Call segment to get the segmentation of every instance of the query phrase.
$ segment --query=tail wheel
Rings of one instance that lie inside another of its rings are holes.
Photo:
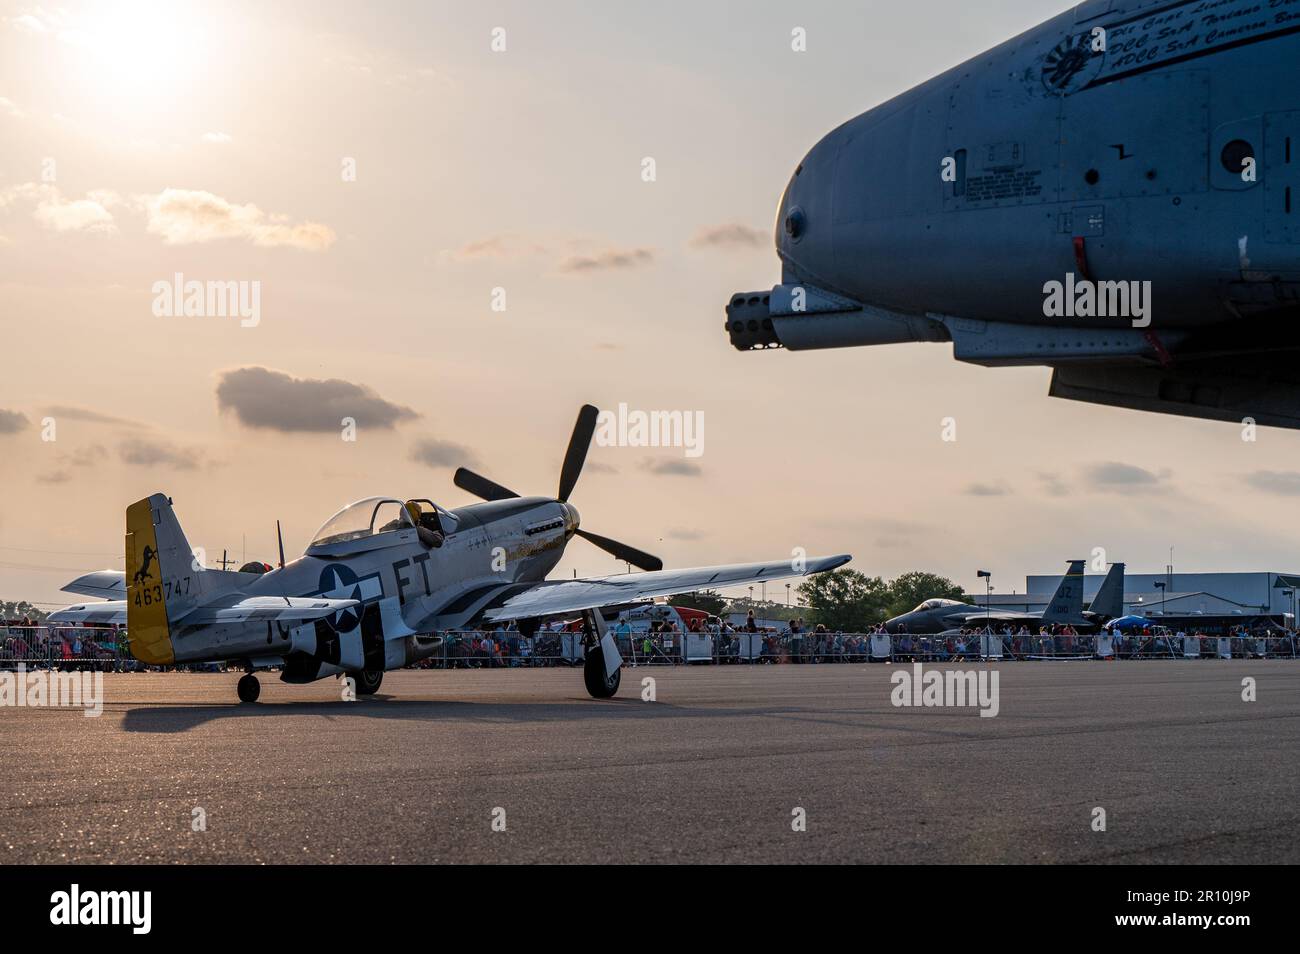
[[[357,695],[370,695],[376,693],[379,689],[384,675],[383,671],[373,671],[368,670],[351,673],[355,681]]]
[[[244,703],[253,703],[257,701],[260,695],[260,683],[256,676],[250,673],[241,677],[238,682],[237,687],[238,698]]]
[[[587,651],[584,666],[584,682],[587,690],[592,697],[601,699],[613,697],[617,693],[621,679],[621,667],[615,670],[612,675],[606,677],[603,650],[597,645]]]

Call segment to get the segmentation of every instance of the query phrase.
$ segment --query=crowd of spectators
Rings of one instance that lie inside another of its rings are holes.
[[[117,671],[135,664],[129,658],[124,662],[118,646],[117,630],[74,627],[51,627],[25,619],[0,621],[0,669],[15,669],[20,663],[29,669],[100,669],[106,671]]]
[[[625,661],[631,665],[667,665],[691,662],[774,664],[860,663],[886,656],[901,662],[947,662],[981,658],[985,651],[985,637],[997,637],[1004,656],[1016,659],[1090,657],[1098,653],[1098,634],[1080,633],[1069,625],[1038,626],[998,624],[937,635],[886,633],[882,623],[862,632],[831,631],[822,624],[808,625],[799,617],[777,626],[761,625],[751,612],[739,626],[719,617],[693,618],[683,629],[675,619],[653,620],[646,629],[634,629],[626,620],[613,624],[610,630]],[[127,670],[143,668],[126,654],[124,635],[120,630],[45,626],[27,620],[0,622],[0,669],[15,669],[21,662],[28,668]],[[442,652],[417,664],[419,668],[495,668],[572,665],[580,661],[582,636],[574,627],[557,624],[527,636],[508,626],[445,634]],[[1199,641],[1201,655],[1218,655],[1218,635],[1170,630],[1156,624],[1111,634],[1112,653],[1119,658],[1177,657],[1185,655],[1184,635]],[[1296,656],[1297,643],[1294,633],[1241,626],[1232,629],[1230,651],[1235,656]]]

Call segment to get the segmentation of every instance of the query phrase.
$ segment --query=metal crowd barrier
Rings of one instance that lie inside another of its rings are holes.
[[[1296,634],[1202,636],[1097,634],[1081,635],[972,634],[952,636],[871,633],[801,634],[741,631],[732,633],[683,632],[614,634],[620,652],[628,666],[867,663],[875,661],[938,663],[993,659],[1023,661],[1060,661],[1100,659],[1297,658]],[[98,669],[106,671],[132,671],[146,668],[128,655],[124,633],[112,627],[0,625],[0,669]],[[440,652],[416,666],[439,669],[580,666],[584,656],[581,633],[541,631],[531,638],[514,633],[464,632],[445,632]],[[490,653],[483,636],[492,638]],[[215,669],[211,664],[192,668]]]

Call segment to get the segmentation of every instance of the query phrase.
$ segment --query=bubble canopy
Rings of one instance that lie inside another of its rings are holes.
[[[309,549],[359,540],[389,531],[412,528],[414,524],[402,500],[394,497],[383,497],[377,496],[356,501],[344,507],[327,520],[316,533],[309,545]]]
[[[935,609],[944,606],[958,606],[969,605],[957,600],[947,599],[933,598],[924,601],[911,612]]]

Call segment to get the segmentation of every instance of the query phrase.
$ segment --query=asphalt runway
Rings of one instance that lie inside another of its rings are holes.
[[[982,719],[975,708],[894,708],[889,697],[894,665],[746,666],[625,669],[619,697],[602,703],[585,695],[579,669],[388,672],[378,697],[343,703],[335,680],[293,688],[264,673],[261,701],[251,707],[234,702],[237,674],[124,674],[105,677],[105,712],[96,719],[70,709],[0,708],[0,860],[5,863],[282,862],[995,862],[1300,862],[1300,662],[1176,661],[999,664],[999,715]],[[654,677],[657,701],[641,701],[641,678]],[[1242,701],[1242,678],[1256,679],[1258,701]],[[1106,809],[1106,832],[1090,828],[1096,806]],[[792,831],[794,809],[803,808],[807,830]],[[206,831],[191,830],[196,807],[206,814]]]

